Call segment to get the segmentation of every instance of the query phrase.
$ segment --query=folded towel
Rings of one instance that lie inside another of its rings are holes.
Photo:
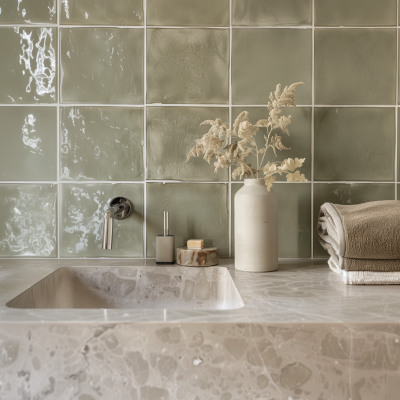
[[[350,271],[340,270],[334,262],[331,257],[328,261],[329,268],[335,272],[340,274],[343,282],[348,285],[389,285],[400,284],[400,272],[383,272],[361,271]]]
[[[321,207],[318,224],[318,230],[321,245],[330,255],[330,267],[337,272],[341,270],[350,271],[367,271],[380,273],[400,271],[400,201],[378,201],[354,205],[339,205],[325,202]]]

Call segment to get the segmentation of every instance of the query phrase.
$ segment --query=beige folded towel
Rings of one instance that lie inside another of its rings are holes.
[[[395,272],[400,271],[400,201],[377,201],[355,205],[341,205],[329,203],[324,203],[321,207],[318,223],[318,230],[321,245],[330,255],[330,267],[335,270],[382,272]]]

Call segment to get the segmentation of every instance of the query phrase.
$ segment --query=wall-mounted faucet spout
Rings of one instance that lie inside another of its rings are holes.
[[[131,202],[127,199],[122,197],[117,197],[109,201],[109,209],[105,212],[103,220],[103,235],[102,248],[108,250],[112,249],[113,235],[113,220],[116,219],[121,220],[127,218],[131,212],[132,206]]]

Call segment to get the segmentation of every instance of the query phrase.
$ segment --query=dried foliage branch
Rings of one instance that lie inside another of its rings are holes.
[[[200,139],[196,140],[196,144],[188,153],[186,163],[193,157],[202,157],[210,164],[214,158],[215,173],[220,168],[233,167],[232,174],[233,179],[240,178],[259,177],[259,173],[263,172],[266,185],[269,191],[276,178],[277,174],[281,175],[285,174],[288,182],[303,182],[308,180],[296,169],[301,167],[306,159],[289,158],[281,162],[263,162],[268,149],[272,150],[276,157],[278,151],[291,150],[282,143],[282,137],[277,134],[272,135],[273,131],[280,129],[289,136],[288,126],[291,122],[291,116],[285,117],[282,113],[282,107],[296,107],[295,100],[295,91],[297,87],[305,84],[301,82],[285,87],[282,92],[280,83],[276,86],[276,90],[269,97],[268,108],[269,114],[267,119],[261,119],[254,125],[249,122],[249,112],[244,111],[238,115],[231,129],[228,123],[223,123],[221,119],[203,121],[200,126],[211,125],[209,131]],[[255,139],[256,134],[260,129],[264,130],[265,145],[259,149]],[[257,161],[256,168],[246,161],[248,156],[255,156]]]

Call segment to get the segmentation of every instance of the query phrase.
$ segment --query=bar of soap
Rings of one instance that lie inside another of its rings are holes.
[[[187,241],[187,248],[194,248],[199,249],[204,248],[204,240],[202,239],[192,239]]]

